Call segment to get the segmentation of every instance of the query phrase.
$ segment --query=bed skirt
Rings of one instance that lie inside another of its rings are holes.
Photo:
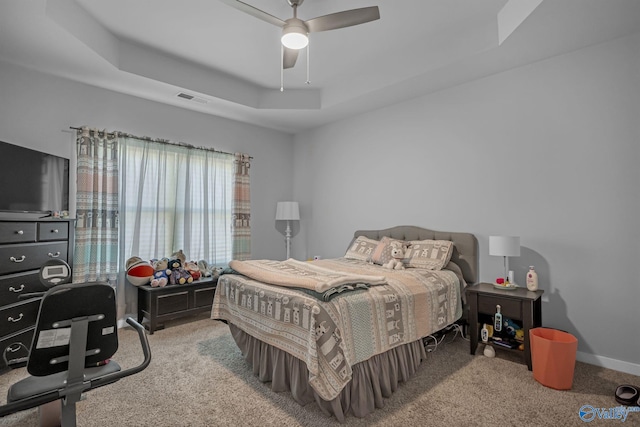
[[[321,398],[308,383],[309,373],[305,363],[284,351],[263,342],[246,333],[234,325],[229,323],[231,333],[247,362],[252,366],[253,372],[262,382],[271,382],[271,389],[276,392],[290,391],[294,399],[302,406],[315,401],[324,413],[335,416],[341,423],[349,413],[357,417],[364,417],[376,409],[384,407],[384,398],[390,397],[396,390],[400,382],[409,380],[415,373],[422,360],[426,359],[426,352],[421,340],[399,346],[353,366],[352,379],[335,399],[328,401]]]

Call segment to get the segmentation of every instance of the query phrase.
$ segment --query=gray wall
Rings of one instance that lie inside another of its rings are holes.
[[[526,266],[535,264],[544,293],[543,325],[567,330],[579,337],[579,359],[640,375],[640,333],[637,327],[640,286],[636,265],[640,255],[638,219],[640,213],[639,174],[636,166],[640,157],[640,35],[635,35],[513,70],[297,135],[294,139],[286,134],[148,101],[42,74],[0,62],[0,139],[64,156],[71,156],[73,138],[67,127],[87,125],[214,147],[226,151],[245,151],[255,157],[252,166],[252,242],[254,258],[284,258],[283,236],[274,225],[275,204],[279,200],[300,200],[302,221],[296,224],[292,252],[296,258],[342,256],[354,230],[411,224],[442,230],[470,231],[479,237],[481,256],[481,280],[490,281],[501,274],[502,260],[488,255],[488,235],[513,234],[521,236],[522,256],[510,260],[518,282],[523,283]]]
[[[284,237],[276,230],[274,218],[277,200],[290,200],[292,192],[293,139],[290,135],[234,121],[182,109],[62,79],[0,62],[0,140],[67,157],[71,156],[74,145],[74,137],[68,127],[86,125],[103,129],[124,131],[135,135],[162,138],[210,147],[229,152],[245,152],[254,157],[251,168],[252,216],[252,251],[255,258],[285,258]]]
[[[295,198],[301,202],[300,233],[294,238],[293,253],[297,258],[342,256],[355,229],[411,224],[441,230],[473,232],[479,238],[481,281],[492,281],[503,272],[502,258],[489,256],[488,235],[501,234],[521,236],[522,256],[509,260],[518,282],[523,285],[528,264],[536,266],[543,291],[543,325],[567,330],[579,339],[579,359],[640,375],[640,333],[639,322],[640,273],[637,267],[640,259],[640,171],[640,35],[634,35],[427,95],[295,136]]]

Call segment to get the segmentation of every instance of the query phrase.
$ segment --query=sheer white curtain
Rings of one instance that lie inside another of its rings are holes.
[[[188,260],[204,260],[213,265],[225,265],[232,257],[232,217],[234,170],[234,156],[226,153],[140,139],[121,135],[120,140],[120,252],[120,265],[125,265],[126,259],[132,256],[138,256],[145,260],[170,256],[174,252],[182,248]],[[126,313],[136,313],[136,288],[128,286],[123,299],[119,303],[126,303]],[[121,279],[124,284],[124,271]]]

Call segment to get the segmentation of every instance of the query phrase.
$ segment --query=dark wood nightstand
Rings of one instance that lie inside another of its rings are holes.
[[[183,285],[168,285],[164,287],[152,287],[148,285],[138,287],[138,322],[142,324],[145,317],[149,320],[143,324],[149,329],[149,334],[153,334],[158,329],[163,328],[163,322],[211,310],[218,279],[209,277]]]
[[[497,289],[492,283],[479,283],[466,289],[470,310],[469,315],[470,354],[475,355],[478,345],[480,329],[479,315],[491,316],[496,313],[496,306],[500,304],[503,317],[522,322],[524,333],[524,358],[529,370],[532,370],[529,330],[536,327],[540,327],[542,323],[541,316],[541,297],[544,290],[530,291],[525,287],[509,290]],[[504,350],[520,352],[520,350],[512,350],[506,349]],[[494,348],[502,349],[502,347],[494,346]]]

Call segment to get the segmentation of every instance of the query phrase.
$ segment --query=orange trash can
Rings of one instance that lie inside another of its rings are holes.
[[[530,341],[533,377],[537,381],[543,385],[558,390],[570,390],[572,386],[578,341],[576,337],[566,332],[549,328],[538,327],[530,330]]]

